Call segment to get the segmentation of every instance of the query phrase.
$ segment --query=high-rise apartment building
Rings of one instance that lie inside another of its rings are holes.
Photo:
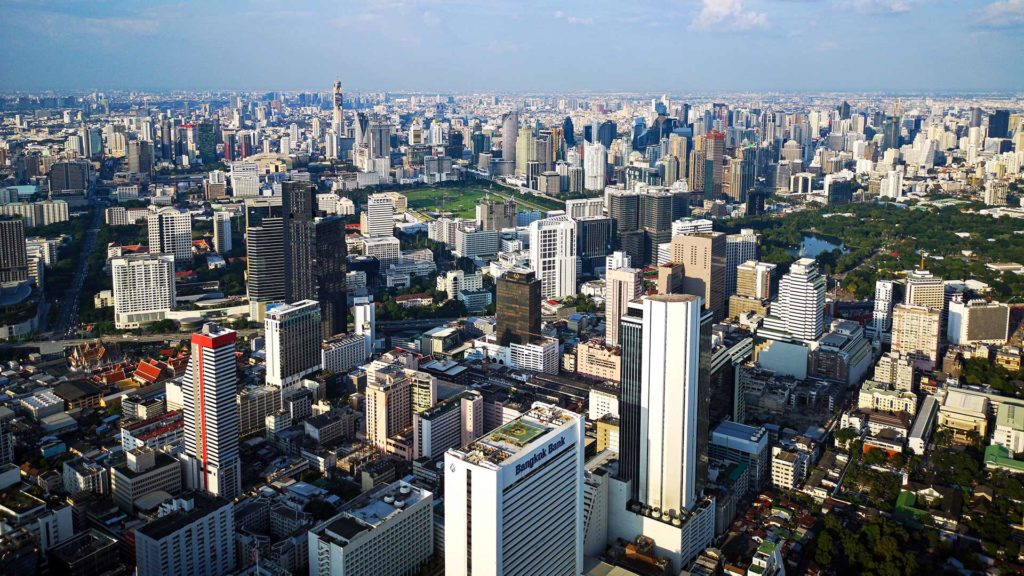
[[[230,177],[233,196],[242,198],[257,197],[260,195],[260,180],[259,165],[254,162],[232,162],[230,169]]]
[[[282,182],[283,238],[285,256],[284,260],[285,302],[292,302],[316,298],[316,280],[313,267],[315,235],[314,210],[314,198],[312,186],[309,182],[293,181]]]
[[[945,305],[945,287],[942,279],[925,270],[913,270],[906,276],[904,304],[942,309]]]
[[[347,331],[348,308],[346,283],[347,263],[347,249],[344,219],[338,215],[319,220],[316,224],[315,233],[315,273],[318,299],[321,307],[322,338],[327,339]]]
[[[606,343],[613,346],[619,344],[619,320],[626,310],[629,303],[640,296],[642,292],[642,271],[634,268],[616,268],[607,270],[605,280],[606,284],[605,313],[605,337]]]
[[[707,308],[713,312],[716,320],[724,319],[726,298],[724,293],[726,265],[726,235],[718,232],[678,235],[671,239],[672,262],[683,265],[684,273],[682,293],[700,296]]]
[[[366,206],[361,216],[361,226],[363,235],[371,237],[382,236],[393,236],[394,230],[394,204],[389,196],[385,194],[372,194],[368,197]]]
[[[464,448],[449,450],[445,456],[445,573],[454,576],[476,574],[556,576],[576,575],[583,572],[583,503],[584,423],[581,415],[537,401],[526,414],[501,426]]]
[[[180,267],[189,265],[192,261],[192,225],[190,212],[172,207],[165,207],[152,212],[147,219],[149,249],[150,253],[166,253],[174,256],[176,266]]]
[[[479,229],[489,231],[499,231],[508,228],[513,228],[516,224],[516,213],[517,209],[515,200],[510,198],[502,200],[498,199],[493,199],[488,197],[481,200],[476,207],[476,221]]]
[[[135,558],[138,576],[219,576],[231,573],[236,567],[234,528],[234,506],[230,499],[212,497],[201,494],[193,494],[186,497],[175,499],[165,506],[169,512],[135,530]]]
[[[401,481],[377,486],[345,504],[336,516],[312,528],[308,533],[309,575],[314,576],[341,576],[357,574],[372,574],[382,576],[401,576],[420,573],[434,556],[433,523],[433,500],[431,492]]]
[[[531,266],[537,278],[541,280],[542,297],[557,299],[576,294],[576,223],[568,216],[555,216],[550,218],[535,221],[530,224],[530,256]]]
[[[876,280],[871,329],[873,339],[878,342],[889,342],[891,338],[892,318],[892,311],[897,299],[897,282],[892,280]]]
[[[413,381],[400,366],[392,365],[375,371],[373,381],[368,383],[365,390],[366,414],[366,431],[367,441],[372,445],[382,450],[388,450],[388,439],[398,433],[409,428],[412,424],[413,410]]]
[[[115,326],[120,329],[136,328],[145,323],[163,320],[168,312],[174,308],[176,299],[174,267],[175,260],[173,255],[169,254],[154,253],[129,255],[111,260],[114,306]]]
[[[532,341],[541,338],[541,282],[532,271],[508,271],[498,279],[496,285],[496,334],[498,342],[503,346],[511,344],[528,344]]]
[[[814,259],[802,258],[792,264],[789,272],[782,277],[779,284],[779,293],[776,301],[771,304],[770,315],[766,317],[763,326],[764,331],[777,333],[781,336],[806,341],[816,340],[824,331],[824,311],[826,284],[826,278],[819,273],[817,263]]]
[[[941,341],[941,323],[942,309],[931,307],[906,304],[894,306],[892,317],[892,352],[905,355],[914,358],[925,359],[934,365],[939,359],[939,352]]]
[[[584,156],[583,160],[584,168],[584,189],[594,191],[600,191],[604,190],[607,174],[607,151],[605,147],[599,143],[592,144],[588,143],[584,143]]]
[[[214,213],[213,218],[213,232],[214,250],[220,254],[228,254],[232,249],[232,218],[231,213],[222,210]]]
[[[281,388],[287,388],[305,376],[320,369],[322,333],[320,305],[316,300],[302,300],[291,304],[272,305],[267,309],[265,322],[266,354],[266,380],[268,384]]]
[[[185,420],[185,484],[189,489],[200,490],[231,500],[241,493],[241,469],[238,451],[239,422],[236,392],[237,370],[235,360],[235,344],[238,333],[208,322],[200,332],[192,334],[189,364],[182,385]]]
[[[737,293],[737,267],[741,264],[758,258],[758,247],[760,236],[751,229],[743,229],[737,234],[730,234],[726,236],[726,260],[724,296],[727,298]]]
[[[28,264],[23,219],[15,218],[0,219],[0,283],[11,282],[19,282],[28,279]]]

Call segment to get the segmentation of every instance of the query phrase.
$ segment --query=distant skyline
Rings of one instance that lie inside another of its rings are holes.
[[[807,91],[957,92],[1024,91],[1024,0],[660,0],[547,2],[539,0],[431,0],[297,1],[285,4],[268,0],[224,2],[106,0],[92,1],[0,0],[0,18],[6,25],[1,40],[0,90],[183,89],[214,90],[327,89],[337,77],[348,91],[652,92]]]

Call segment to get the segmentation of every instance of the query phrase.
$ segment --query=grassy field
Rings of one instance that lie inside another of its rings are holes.
[[[489,194],[493,197],[514,197],[517,201],[520,210],[526,209],[547,210],[564,208],[563,204],[556,200],[524,195],[509,188],[498,186],[491,188],[486,184],[466,186],[438,186],[396,190],[408,198],[408,208],[427,215],[435,215],[441,212],[448,212],[457,217],[470,218],[475,217],[475,206],[483,198]]]

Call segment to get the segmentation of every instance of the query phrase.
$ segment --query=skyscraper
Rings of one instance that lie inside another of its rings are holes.
[[[149,249],[150,253],[166,253],[174,256],[176,266],[180,267],[189,265],[192,261],[192,225],[190,212],[172,207],[165,207],[150,213],[147,219]]]
[[[213,222],[213,232],[214,248],[217,253],[222,254],[228,254],[232,249],[232,218],[231,213],[221,210],[214,213]]]
[[[605,340],[610,345],[619,345],[619,320],[630,302],[639,297],[642,291],[642,270],[625,267],[607,270],[606,275],[605,324]]]
[[[926,360],[933,366],[939,359],[939,352],[941,340],[942,309],[924,306],[904,304],[894,306],[892,314],[892,352],[901,353],[912,358]]]
[[[752,260],[758,260],[758,245],[760,236],[751,229],[743,229],[737,234],[731,234],[726,236],[726,262],[724,288],[723,292],[726,299],[736,293],[737,267],[743,263]]]
[[[135,555],[138,576],[219,576],[232,573],[236,565],[236,541],[234,537],[234,506],[230,499],[209,497],[202,494],[196,494],[186,497],[176,498],[164,503],[160,517],[134,531]]]
[[[236,398],[236,373],[235,352],[236,332],[207,322],[201,332],[192,334],[189,365],[182,384],[185,424],[185,451],[186,457],[185,478],[188,489],[201,490],[228,499],[238,496],[241,490],[241,471],[238,450],[239,422]]]
[[[511,344],[527,344],[541,337],[541,282],[532,271],[513,271],[505,272],[497,281],[496,290],[496,335],[499,343],[504,346]]]
[[[671,240],[672,262],[684,265],[684,273],[682,293],[700,296],[709,310],[713,311],[716,322],[724,318],[726,298],[724,293],[727,244],[725,234],[718,232],[686,234],[676,236]]]
[[[641,377],[641,411],[649,416],[642,421],[639,454],[641,473],[638,484],[638,500],[664,510],[684,511],[693,507],[706,482],[709,429],[707,395],[709,391],[702,388],[701,371],[708,368],[701,363],[702,314],[700,296],[686,295],[654,295],[644,300],[643,331],[643,363]]]
[[[620,479],[631,481],[631,493],[626,497],[617,497],[614,509],[610,509],[609,537],[633,538],[637,534],[659,533],[656,543],[658,552],[672,559],[673,570],[680,569],[709,544],[714,536],[714,502],[702,499],[708,472],[711,314],[702,310],[701,297],[687,294],[659,294],[631,304],[622,320],[622,373],[620,407]]]
[[[393,236],[394,232],[394,204],[389,195],[385,194],[373,194],[368,197],[365,209],[362,215],[362,233],[366,236],[372,237]]]
[[[120,329],[136,328],[143,324],[165,319],[166,313],[174,308],[176,297],[174,269],[175,258],[170,254],[152,253],[150,254],[134,254],[110,260],[111,268],[115,326]]]
[[[24,228],[24,222],[19,218],[2,218],[0,222],[0,283],[11,282],[19,282],[28,279],[28,264]]]
[[[343,108],[343,94],[340,80],[335,82],[333,87],[332,110],[332,128],[336,134],[342,134],[344,129]]]
[[[345,226],[344,219],[338,215],[321,219],[316,223],[315,234],[315,268],[317,295],[321,309],[322,338],[326,340],[332,336],[346,332],[348,311],[346,282],[347,262],[347,246],[345,238]]]
[[[581,415],[537,401],[526,414],[498,428],[466,447],[447,451],[444,462],[445,504],[445,573],[449,575],[491,574],[549,576],[569,576],[583,573],[583,504],[584,424]]]
[[[543,298],[562,298],[576,294],[576,223],[570,218],[563,215],[535,221],[530,224],[530,255],[531,267],[540,281]]]
[[[607,174],[607,149],[599,143],[595,144],[584,144],[584,186],[586,190],[596,191],[600,191],[604,190]]]
[[[817,262],[810,258],[802,258],[792,264],[790,270],[780,281],[778,299],[771,304],[769,316],[765,318],[763,326],[765,330],[776,332],[798,340],[809,341],[816,340],[824,331],[824,311],[826,284],[826,279],[818,270]]]
[[[516,203],[514,199],[510,198],[502,200],[498,200],[487,197],[479,201],[476,207],[476,221],[481,230],[495,230],[499,231],[508,228],[515,227],[516,213]]]
[[[268,307],[265,321],[266,347],[266,380],[268,384],[281,388],[285,388],[320,368],[320,346],[322,339],[321,312],[318,302],[314,300],[302,300],[291,304],[281,304]]]
[[[502,160],[511,162],[514,167],[516,159],[517,140],[519,128],[519,122],[517,112],[510,112],[504,116],[502,124]]]
[[[266,304],[285,301],[285,286],[284,267],[285,251],[283,241],[283,220],[279,217],[267,217],[262,219],[259,226],[248,227],[246,238],[247,256],[247,290],[251,308],[250,317],[256,321],[262,321],[265,313]]]
[[[704,186],[705,199],[717,199],[722,195],[723,172],[723,161],[725,149],[725,133],[713,129],[706,136],[705,142],[704,157],[705,161]]]
[[[310,182],[287,181],[282,183],[283,239],[285,256],[284,260],[285,302],[291,302],[316,298],[316,287],[313,269],[313,255],[315,238],[314,209],[314,198]]]
[[[891,342],[892,314],[893,307],[897,300],[896,296],[897,284],[894,280],[876,280],[871,329],[874,340],[878,342]]]

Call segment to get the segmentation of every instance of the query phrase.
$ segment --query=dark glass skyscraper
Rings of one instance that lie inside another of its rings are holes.
[[[998,110],[989,116],[988,136],[992,138],[1007,138],[1009,135],[1009,111],[1005,110]]]
[[[570,117],[566,116],[563,122],[562,127],[564,141],[567,148],[571,148],[576,145],[575,136],[575,131],[573,123]]]
[[[348,312],[346,287],[347,251],[344,219],[338,215],[320,220],[315,226],[315,242],[317,297],[320,303],[322,332],[324,340],[347,331],[347,318]]]
[[[634,500],[638,498],[639,490],[638,478],[639,474],[642,366],[643,348],[643,308],[640,302],[630,304],[620,321],[619,338],[621,349],[620,395],[620,455],[619,478],[632,481],[630,498]]]
[[[526,344],[540,337],[541,327],[541,281],[537,279],[532,271],[509,271],[497,280],[496,319],[496,331],[499,343],[504,346],[511,344]]]
[[[296,181],[287,181],[282,184],[282,208],[284,219],[283,237],[285,261],[284,263],[285,299],[289,303],[301,300],[316,298],[316,285],[312,268],[315,230],[313,217],[314,211],[314,198],[311,183]]]

